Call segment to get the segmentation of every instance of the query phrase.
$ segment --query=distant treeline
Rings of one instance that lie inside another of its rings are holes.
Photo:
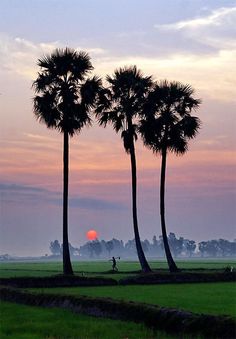
[[[236,257],[236,238],[233,242],[223,239],[203,241],[197,243],[193,240],[186,239],[182,237],[178,237],[173,233],[169,233],[168,238],[169,244],[174,257]],[[108,241],[102,240],[95,240],[86,242],[85,244],[77,248],[69,244],[71,256],[89,259],[96,258],[105,258],[113,256],[119,256],[129,258],[137,257],[135,240],[128,240],[126,243],[120,240],[114,238]],[[154,235],[152,241],[146,240],[142,241],[142,247],[147,257],[164,257],[165,254],[162,236],[156,237]],[[58,256],[62,256],[63,245],[57,240],[50,242],[50,249],[51,255],[48,257]]]

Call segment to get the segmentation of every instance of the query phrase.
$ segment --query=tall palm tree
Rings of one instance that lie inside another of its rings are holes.
[[[93,68],[87,53],[83,52],[78,52],[72,49],[67,48],[63,49],[56,49],[53,53],[38,60],[38,65],[40,69],[38,76],[33,85],[36,94],[33,100],[35,116],[39,122],[45,123],[48,128],[57,130],[63,134],[64,141],[63,160],[64,167],[63,172],[63,274],[73,274],[70,258],[68,238],[68,183],[69,161],[69,137],[72,137],[75,133],[79,133],[84,126],[91,124],[90,111],[95,106],[96,94],[100,86],[100,79],[94,77],[88,79],[88,74]]]
[[[137,139],[137,133],[136,135],[137,126],[135,120],[141,110],[147,93],[152,84],[152,80],[151,77],[144,77],[138,69],[134,66],[130,67],[121,68],[115,71],[113,76],[107,76],[108,88],[105,89],[105,93],[97,109],[97,116],[100,124],[105,126],[110,122],[116,132],[121,132],[121,137],[123,140],[125,150],[129,155],[130,153],[132,177],[132,203],[133,223],[136,246],[138,256],[141,266],[143,272],[150,272],[151,270],[144,254],[141,243],[138,226],[137,211],[137,188],[136,165],[135,148],[134,144]]]
[[[143,112],[143,116],[140,122],[139,130],[143,138],[144,144],[154,151],[154,153],[160,153],[162,159],[161,164],[160,189],[160,210],[162,234],[166,256],[168,262],[169,270],[174,273],[178,269],[173,259],[168,242],[165,219],[165,185],[166,169],[167,153],[170,152],[180,155],[184,154],[188,149],[188,140],[195,137],[200,127],[200,119],[194,116],[191,116],[191,112],[199,107],[201,100],[193,98],[194,90],[190,85],[185,85],[178,82],[169,82],[165,80],[155,86],[148,96]]]

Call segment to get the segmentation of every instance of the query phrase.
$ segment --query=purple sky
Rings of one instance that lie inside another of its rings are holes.
[[[166,209],[168,232],[197,240],[225,238],[232,240],[236,238],[235,225],[236,218],[235,207],[235,122],[236,100],[235,90],[236,68],[236,8],[235,1],[189,1],[185,0],[159,1],[121,1],[21,0],[2,0],[0,4],[0,108],[1,119],[0,128],[1,147],[0,164],[0,254],[7,253],[18,255],[38,255],[48,253],[50,240],[62,240],[62,136],[55,131],[49,130],[35,120],[32,110],[32,82],[37,76],[37,59],[56,48],[67,46],[87,51],[91,56],[95,74],[102,76],[112,73],[117,67],[136,64],[147,75],[152,74],[156,80],[165,78],[191,84],[196,89],[196,94],[203,102],[197,114],[202,121],[202,129],[196,139],[190,143],[189,152],[182,157],[168,156]],[[101,239],[110,239],[114,237],[125,240],[133,238],[131,211],[130,162],[129,157],[124,151],[120,137],[111,128],[103,129],[95,124],[71,140],[69,237],[72,244],[78,246],[86,241],[86,232],[92,228],[97,230]],[[139,222],[141,238],[151,240],[154,234],[160,236],[159,201],[159,190],[160,158],[144,148],[139,139],[137,146]]]

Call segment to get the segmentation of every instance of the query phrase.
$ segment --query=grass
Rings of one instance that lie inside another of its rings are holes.
[[[48,309],[2,302],[0,306],[1,310],[1,324],[0,335],[1,339],[8,338],[30,339],[41,338],[54,339],[67,338],[140,338],[174,338],[161,332],[155,333],[141,325],[127,322],[96,318],[74,314],[69,311],[60,309]],[[236,283],[221,283],[179,284],[121,286],[64,288],[36,289],[31,290],[40,292],[59,293],[71,295],[85,295],[95,297],[107,297],[124,300],[128,300],[187,310],[197,313],[201,313],[217,315],[229,315],[236,318]],[[42,262],[14,262],[0,263],[0,277],[41,277],[50,276],[62,273],[62,262]],[[111,262],[101,260],[88,262],[77,261],[72,264],[76,275],[83,274],[89,277],[95,277],[100,276],[113,278],[118,280],[137,273],[140,269],[139,262],[123,261],[118,262],[119,273],[110,274]],[[228,266],[236,267],[236,261],[231,259],[219,260],[195,260],[177,260],[178,267],[190,271],[202,268],[207,271],[212,269],[222,271]],[[164,260],[150,262],[152,268],[167,272],[167,266]]]
[[[69,295],[83,295],[95,297],[108,297],[116,299],[133,301],[159,305],[165,307],[177,308],[191,311],[195,313],[201,313],[217,315],[229,315],[236,318],[236,283],[227,282],[225,283],[176,284],[154,285],[139,285],[92,287],[53,288],[41,289],[30,289],[31,291],[43,293],[68,294]]]
[[[8,262],[0,263],[0,277],[21,277],[25,276],[32,277],[49,276],[62,273],[62,262],[40,262]],[[116,279],[120,279],[133,274],[140,270],[140,266],[138,262],[132,261],[119,261],[118,263],[119,273],[115,274],[109,273],[111,267],[111,263],[103,260],[97,261],[79,261],[73,262],[73,267],[76,275],[83,273],[87,276],[98,276],[111,277]],[[236,267],[236,261],[231,258],[225,259],[217,259],[211,260],[207,259],[203,260],[196,259],[188,260],[177,260],[177,264],[179,268],[189,270],[202,268],[206,270],[217,269],[221,270],[228,266],[232,266]],[[168,268],[165,260],[162,259],[157,261],[150,261],[150,266],[154,269],[161,269],[165,270]]]
[[[66,310],[52,308],[48,309],[37,307],[14,304],[15,303],[0,302],[1,316],[0,338],[5,339],[9,338],[16,339],[41,339],[45,338],[50,339],[74,338],[79,339],[112,339],[121,338],[132,339],[145,338],[149,339],[154,338],[171,339],[178,338],[173,336],[168,335],[163,332],[155,332],[141,324],[101,318],[96,318],[79,314],[72,313]]]

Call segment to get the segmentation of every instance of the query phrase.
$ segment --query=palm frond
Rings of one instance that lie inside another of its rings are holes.
[[[79,52],[70,48],[56,49],[51,55],[47,55],[37,61],[41,69],[36,80],[33,82],[33,87],[37,95],[34,100],[34,111],[37,119],[45,123],[50,128],[55,128],[61,131],[66,131],[71,135],[80,131],[82,127],[91,123],[90,113],[95,106],[96,98],[101,85],[101,81],[98,77],[86,78],[87,75],[93,68],[88,54],[82,51]]]
[[[83,104],[88,106],[89,107],[94,107],[99,91],[102,85],[102,83],[101,79],[95,76],[93,78],[89,78],[81,85],[80,90],[81,100]]]
[[[201,100],[193,98],[194,90],[190,85],[185,85],[179,82],[170,82],[165,79],[154,85],[148,95],[146,103],[143,105],[142,118],[139,125],[139,130],[145,145],[152,149],[155,152],[159,152],[162,147],[166,148],[171,152],[178,154],[184,154],[187,150],[187,143],[188,139],[194,138],[199,130],[201,122],[199,118],[191,116],[191,111],[195,110],[199,107]]]

